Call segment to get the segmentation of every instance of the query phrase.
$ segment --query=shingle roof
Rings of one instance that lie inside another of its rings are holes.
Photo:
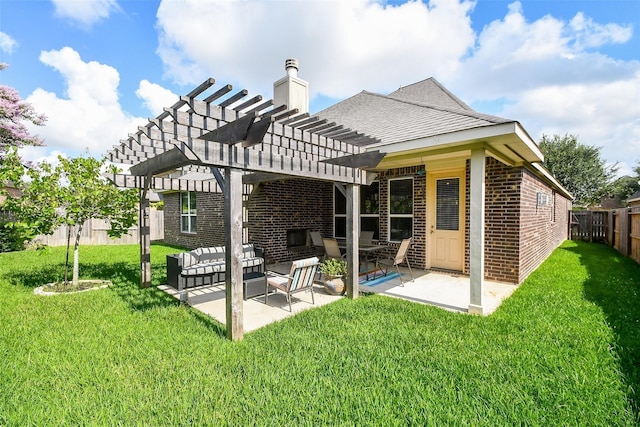
[[[470,107],[440,84],[435,78],[431,77],[422,81],[400,88],[387,96],[401,100],[433,105],[451,109],[460,109],[473,111]]]
[[[638,191],[636,192],[630,196],[629,197],[627,200],[627,202],[630,201],[640,200],[640,191]]]
[[[384,143],[393,143],[438,135],[497,124],[515,122],[511,120],[475,112],[451,94],[433,79],[429,79],[398,90],[387,96],[365,91],[316,113],[319,117],[342,124],[357,131],[379,139]]]

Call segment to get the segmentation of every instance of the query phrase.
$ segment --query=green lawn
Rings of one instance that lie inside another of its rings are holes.
[[[33,288],[61,278],[65,249],[0,254],[0,425],[380,425],[468,425],[595,426],[637,425],[640,421],[640,266],[603,245],[566,242],[490,317],[472,316],[376,295],[366,295],[355,301],[344,299],[250,333],[239,343],[224,339],[224,325],[179,304],[155,288],[139,289],[138,246],[81,247],[81,278],[110,278],[114,284],[111,288],[72,295],[45,297],[33,295]],[[177,250],[156,244],[152,248],[154,285],[165,281],[164,256]]]

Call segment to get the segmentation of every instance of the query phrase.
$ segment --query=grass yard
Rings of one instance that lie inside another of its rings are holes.
[[[640,424],[640,266],[603,245],[566,242],[490,317],[472,316],[376,295],[366,295],[354,301],[344,299],[245,335],[244,341],[232,343],[224,338],[224,326],[182,305],[155,288],[139,289],[138,246],[80,247],[80,278],[112,279],[113,287],[79,294],[44,297],[33,295],[34,287],[61,279],[65,248],[54,248],[46,252],[0,253],[0,425],[385,425],[436,425],[631,426]],[[152,248],[154,285],[165,281],[164,256],[177,250],[156,244]]]

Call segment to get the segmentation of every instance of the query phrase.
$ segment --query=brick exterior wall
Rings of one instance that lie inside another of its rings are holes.
[[[553,191],[551,187],[524,167],[509,167],[488,156],[486,160],[485,205],[485,279],[513,283],[521,283],[561,243],[568,238],[568,213],[571,208],[571,201]],[[466,197],[465,232],[465,266],[464,274],[469,274],[469,243],[470,167],[467,161],[466,179],[467,183]],[[553,202],[553,206],[537,206],[537,193],[547,194]]]
[[[265,263],[280,262],[303,258],[320,254],[318,249],[311,247],[291,249],[287,247],[287,230],[294,229],[306,229],[310,231],[319,231],[323,237],[333,236],[333,183],[312,180],[293,179],[289,180],[266,182],[260,185],[251,195],[247,203],[248,217],[248,230],[249,242],[265,249]]]
[[[571,208],[571,202],[557,193],[528,170],[523,169],[520,226],[520,253],[519,282],[521,282],[547,258],[555,248],[568,238],[568,215]],[[549,204],[545,206],[538,205],[537,200],[538,193],[548,196]]]
[[[492,280],[517,283],[519,275],[520,203],[520,197],[522,174],[522,168],[507,166],[490,157],[486,158],[485,183],[485,277]],[[467,180],[467,190],[471,184]],[[468,256],[466,262],[468,271]],[[467,169],[469,174],[469,163]]]
[[[180,230],[180,192],[164,194],[164,222],[165,226],[164,233],[164,241],[167,243],[185,247],[189,249],[194,249],[198,247],[221,246],[225,244],[224,211],[224,196],[220,193],[196,193],[196,200],[197,217],[196,224],[196,233],[182,233]]]

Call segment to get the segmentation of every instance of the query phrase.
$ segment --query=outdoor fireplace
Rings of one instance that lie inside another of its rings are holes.
[[[302,247],[307,245],[307,239],[308,229],[287,229],[287,248],[298,247]]]

